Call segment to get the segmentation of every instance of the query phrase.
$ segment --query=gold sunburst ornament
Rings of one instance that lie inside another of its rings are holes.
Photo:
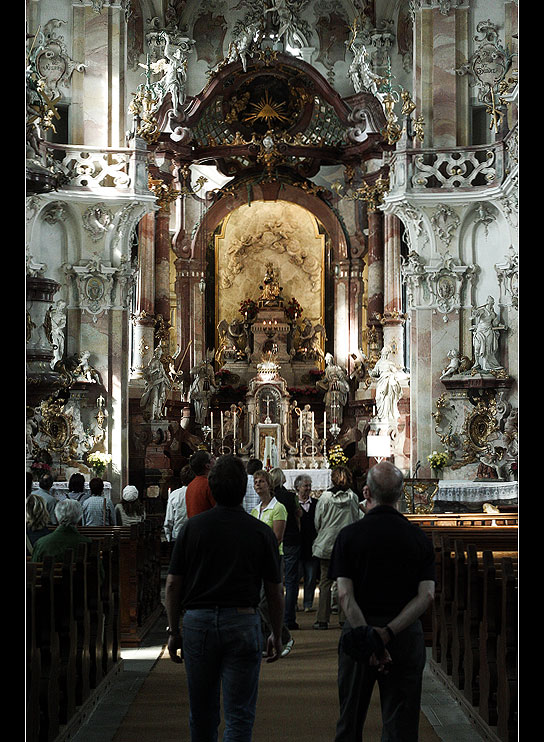
[[[272,99],[271,99],[267,90],[264,95],[258,103],[250,103],[249,108],[254,111],[244,118],[245,121],[251,121],[255,122],[264,118],[268,126],[272,120],[289,121],[288,117],[283,112],[285,102],[277,103]]]

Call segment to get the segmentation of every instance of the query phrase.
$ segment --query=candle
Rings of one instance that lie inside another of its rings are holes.
[[[314,413],[313,410],[311,416],[312,426],[311,435],[313,441],[314,433],[314,428],[315,430],[314,421]]]
[[[213,429],[214,431],[213,424],[213,411],[209,414],[211,415],[211,419],[210,428],[211,428],[210,435],[210,441],[212,444],[213,440]]]
[[[221,415],[220,419],[221,429],[221,438],[223,441],[224,436],[223,419],[223,411],[221,411],[220,415]]]
[[[233,437],[235,441],[236,439],[236,428],[237,414],[235,410],[234,414],[233,423]]]

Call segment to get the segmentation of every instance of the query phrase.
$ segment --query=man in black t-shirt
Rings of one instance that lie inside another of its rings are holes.
[[[375,682],[379,684],[384,735],[388,742],[412,742],[418,739],[422,676],[426,657],[424,639],[420,617],[434,601],[435,570],[434,553],[431,541],[421,529],[406,518],[394,507],[403,490],[402,472],[389,462],[383,462],[370,469],[363,492],[366,499],[366,514],[363,519],[342,529],[337,538],[331,558],[329,577],[337,580],[339,599],[346,616],[339,647],[338,677],[340,713],[334,742],[361,742],[365,718]]]
[[[245,742],[251,741],[256,705],[260,664],[263,651],[258,604],[263,583],[270,610],[272,629],[266,648],[267,662],[276,661],[282,653],[281,632],[284,604],[278,544],[271,528],[245,512],[241,504],[246,491],[247,475],[242,461],[232,456],[219,457],[207,478],[217,506],[194,516],[182,527],[174,545],[166,583],[165,603],[169,625],[168,651],[173,662],[185,662],[189,694],[191,740],[215,740],[220,719],[220,695],[222,686],[226,737]],[[183,611],[183,633],[178,625]]]

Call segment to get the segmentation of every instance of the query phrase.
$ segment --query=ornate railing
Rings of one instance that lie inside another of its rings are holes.
[[[42,141],[41,145],[47,162],[53,165],[56,172],[62,174],[62,187],[83,189],[91,191],[98,191],[111,188],[123,192],[137,192],[142,188],[147,192],[147,179],[146,170],[147,148],[141,145],[123,148],[110,148],[81,145],[56,144]]]
[[[397,151],[390,158],[390,192],[408,191],[416,193],[463,191],[479,188],[483,189],[498,185],[517,168],[517,126],[508,135],[504,140],[487,145],[437,150],[433,149],[409,149]]]

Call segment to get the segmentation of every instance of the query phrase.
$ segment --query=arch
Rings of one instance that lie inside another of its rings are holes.
[[[331,207],[314,194],[292,185],[275,181],[252,184],[252,200],[267,201],[283,200],[305,208],[321,223],[331,239],[332,247],[332,257],[334,261],[345,260],[349,258],[349,247],[348,240],[341,223]],[[248,191],[246,185],[241,183],[234,187],[232,191],[218,199],[206,212],[203,219],[191,240],[190,258],[202,264],[205,259],[203,252],[211,236],[225,217],[240,206],[248,203]]]

